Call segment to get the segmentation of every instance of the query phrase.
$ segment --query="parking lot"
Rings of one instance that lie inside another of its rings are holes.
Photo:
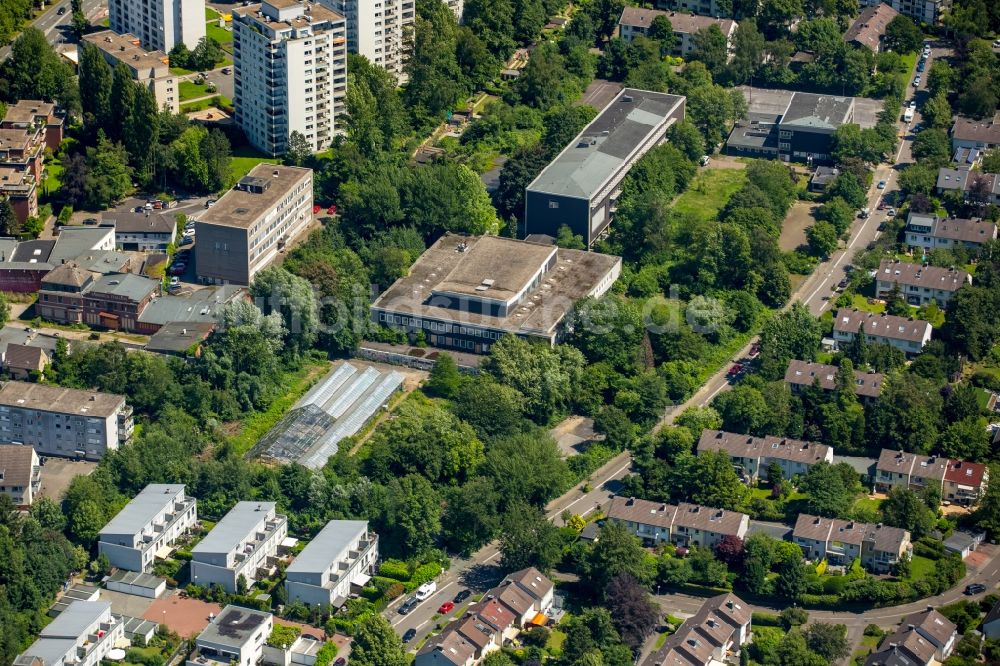
[[[40,494],[57,502],[61,499],[73,479],[77,476],[91,474],[96,467],[96,462],[49,457],[44,457],[41,472],[41,485]]]

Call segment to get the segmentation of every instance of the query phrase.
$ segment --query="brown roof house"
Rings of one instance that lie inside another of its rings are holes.
[[[728,663],[739,663],[740,647],[750,641],[752,627],[750,609],[746,603],[731,593],[726,593],[707,600],[696,614],[683,622],[680,628],[664,642],[662,646],[643,661],[642,666],[707,666]]]
[[[933,485],[939,488],[942,498],[962,504],[975,504],[984,493],[989,481],[988,467],[984,464],[952,460],[939,456],[928,456],[883,448],[876,466],[876,487],[884,491],[895,486],[907,487],[917,490]]]
[[[909,304],[919,306],[934,301],[943,308],[961,287],[972,283],[971,275],[963,270],[886,259],[881,262],[876,274],[876,290],[879,298],[886,298],[897,284],[901,295]]]
[[[952,249],[956,247],[962,247],[972,250],[977,250],[985,244],[997,238],[997,225],[991,222],[978,219],[944,218],[911,212],[908,217],[905,232],[906,244],[912,248],[920,248],[926,251],[935,248]]]
[[[864,666],[895,666],[899,665],[928,666],[942,662],[950,655],[958,638],[957,625],[929,606],[926,610],[906,617],[896,631],[886,636],[880,643],[877,651],[870,655],[866,661]]]
[[[887,572],[902,556],[912,550],[909,532],[899,528],[887,526],[881,523],[873,524],[799,514],[792,535],[792,541],[803,549],[805,557],[817,561],[825,559],[834,564],[849,565],[855,558],[860,558],[861,564],[868,570],[881,573]]]
[[[785,374],[784,382],[789,385],[791,392],[796,393],[807,387],[816,384],[824,391],[833,391],[836,387],[836,378],[839,370],[837,366],[792,359],[789,364]],[[854,390],[859,399],[863,402],[873,401],[880,397],[884,381],[884,374],[854,370]]]
[[[982,151],[1000,147],[1000,111],[991,118],[981,120],[960,116],[956,117],[952,131],[952,145],[953,151],[963,148],[973,148]]]
[[[622,525],[646,543],[654,545],[665,541],[682,546],[697,546],[712,547],[727,536],[745,537],[749,526],[749,517],[743,513],[685,503],[674,505],[633,498],[614,496],[606,512],[607,519]]]
[[[50,361],[48,355],[42,348],[14,343],[10,343],[7,347],[3,357],[3,367],[15,380],[25,380],[35,376],[41,376],[45,368]]]
[[[725,37],[728,53],[732,53],[732,41],[737,25],[736,21],[729,19],[715,18],[679,12],[673,12],[637,7],[625,7],[619,21],[619,35],[624,41],[631,42],[637,37],[646,35],[651,24],[659,16],[665,16],[670,22],[674,36],[673,55],[687,57],[695,46],[694,38],[696,33],[713,25],[717,26]]]
[[[699,455],[707,451],[723,450],[727,453],[736,467],[741,467],[747,480],[753,481],[765,475],[771,463],[775,461],[781,468],[783,477],[787,479],[807,473],[812,466],[820,462],[833,463],[833,447],[813,442],[768,436],[759,437],[723,431],[706,429],[702,433],[696,449]]]
[[[878,54],[882,49],[887,26],[899,13],[889,5],[881,2],[876,6],[866,8],[859,16],[845,33],[843,38],[846,42],[867,48]]]
[[[21,445],[0,445],[0,494],[8,495],[18,508],[23,509],[30,507],[40,488],[41,477],[40,472],[41,468],[38,455],[31,446]]]
[[[470,607],[464,616],[452,622],[439,634],[430,638],[417,652],[414,662],[415,666],[472,666],[489,654],[500,649],[506,640],[516,637],[522,627],[532,624],[544,624],[545,614],[552,608],[554,584],[534,568],[528,568],[508,575],[499,585],[486,593],[480,601]]]
[[[932,327],[928,321],[885,314],[877,314],[865,311],[842,308],[835,313],[833,334],[835,342],[839,345],[851,342],[861,329],[865,335],[868,343],[888,344],[899,349],[909,355],[917,354],[931,339]]]

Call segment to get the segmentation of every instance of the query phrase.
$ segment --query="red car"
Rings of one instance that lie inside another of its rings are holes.
[[[451,612],[455,608],[455,604],[451,601],[446,601],[439,607],[438,612],[440,614],[447,614]]]
[[[313,213],[314,215],[319,213],[322,209],[321,205],[315,204],[313,207]]]
[[[169,270],[169,274],[173,276],[180,276],[185,272],[186,268],[186,264],[182,263],[176,263],[171,266]]]
[[[327,211],[326,211],[328,215],[336,215],[337,211],[337,206],[335,205],[330,205],[327,209]]]
[[[736,363],[727,371],[727,376],[732,378],[737,376],[744,370],[744,366],[740,363]]]

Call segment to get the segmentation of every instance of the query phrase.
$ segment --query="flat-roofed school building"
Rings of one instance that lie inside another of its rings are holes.
[[[423,330],[430,345],[480,354],[488,352],[495,342],[507,334],[542,339],[554,345],[560,334],[560,324],[578,300],[589,296],[600,297],[609,290],[621,271],[621,258],[598,253],[564,249],[551,245],[491,236],[459,236],[446,234],[418,258],[407,276],[398,280],[371,305],[372,321],[412,333]]]
[[[524,235],[541,234],[555,237],[560,227],[567,226],[590,247],[610,224],[624,178],[635,163],[663,140],[668,128],[685,117],[686,97],[629,88],[625,88],[552,161],[527,187],[525,195]]]

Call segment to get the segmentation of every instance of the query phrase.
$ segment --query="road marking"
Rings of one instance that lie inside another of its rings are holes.
[[[428,620],[426,620],[424,621],[415,627],[415,630],[418,631],[425,625],[430,621]]]
[[[499,556],[501,554],[499,551],[484,560],[484,563],[489,562]]]

